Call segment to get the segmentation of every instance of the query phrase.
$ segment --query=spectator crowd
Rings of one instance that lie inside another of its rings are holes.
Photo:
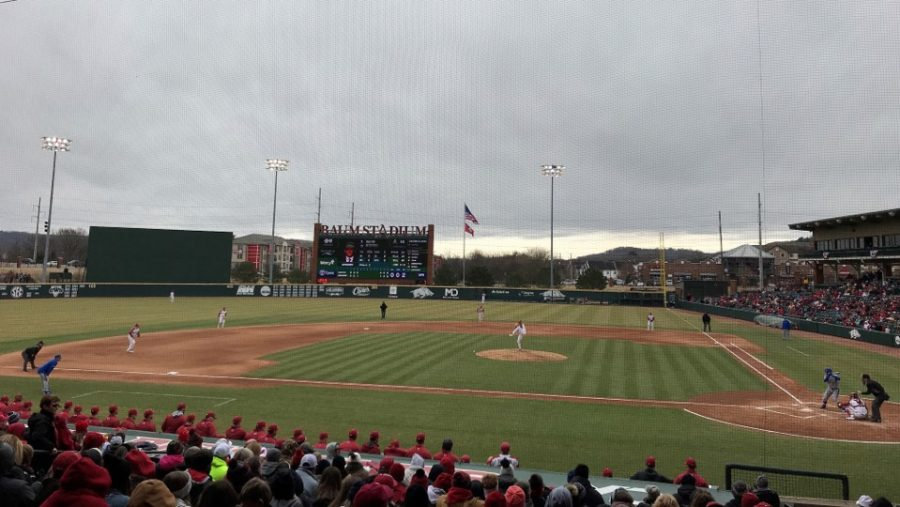
[[[328,433],[320,433],[317,442],[307,442],[302,429],[294,430],[292,438],[278,438],[278,426],[261,421],[248,431],[241,426],[242,418],[236,415],[222,436],[215,429],[215,413],[209,412],[201,422],[185,413],[186,405],[181,402],[162,422],[161,431],[177,435],[161,449],[150,439],[125,440],[124,428],[156,432],[152,409],[143,411],[144,419],[137,421],[138,409],[131,409],[123,419],[118,417],[118,406],[110,405],[105,419],[99,419],[99,407],[91,407],[89,416],[69,400],[63,404],[57,396],[44,395],[34,413],[29,402],[17,394],[11,402],[7,396],[0,397],[0,503],[5,506],[194,507],[579,507],[633,507],[724,507],[715,501],[693,457],[686,458],[684,471],[671,480],[656,471],[656,459],[651,455],[630,479],[647,483],[645,497],[635,499],[627,489],[618,488],[606,499],[591,483],[589,466],[578,463],[568,472],[565,483],[552,488],[539,474],[516,476],[519,460],[512,455],[509,442],[501,442],[498,453],[484,461],[494,472],[473,476],[456,466],[469,462],[468,456],[454,454],[452,439],[445,439],[434,454],[425,445],[425,433],[417,433],[414,446],[404,450],[395,439],[382,450],[377,430],[361,443],[357,429],[350,429],[344,442],[328,442]],[[732,490],[734,498],[726,507],[782,507],[778,494],[769,488],[768,480],[762,475],[751,488],[738,480]],[[888,499],[863,496],[857,507],[892,507]],[[656,483],[673,483],[678,486],[675,495],[661,494]],[[90,426],[110,428],[102,433],[90,430]],[[360,453],[380,456],[366,461]],[[612,478],[612,471],[606,468],[601,475]],[[230,439],[244,441],[238,446]]]
[[[895,334],[900,332],[900,283],[895,280],[881,281],[880,273],[864,275],[858,279],[836,287],[825,287],[809,290],[774,290],[759,292],[741,292],[731,296],[724,296],[712,302],[718,306],[754,311],[764,314],[806,319],[812,321],[849,327]]]

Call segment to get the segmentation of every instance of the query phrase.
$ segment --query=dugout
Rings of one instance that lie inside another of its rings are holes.
[[[90,230],[86,268],[86,281],[94,283],[110,282],[127,283],[229,283],[232,240],[234,235],[230,232],[152,229],[91,226]]]

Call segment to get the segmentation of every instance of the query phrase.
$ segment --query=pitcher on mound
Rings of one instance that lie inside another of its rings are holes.
[[[523,321],[520,320],[512,332],[509,336],[517,336],[516,342],[518,351],[522,351],[522,344],[523,338],[527,333],[527,331]]]

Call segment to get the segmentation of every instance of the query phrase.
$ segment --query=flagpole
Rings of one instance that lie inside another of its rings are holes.
[[[466,223],[464,219],[463,238],[463,245],[462,268],[462,286],[464,287],[466,284],[465,279],[466,281],[466,265],[465,267],[466,259],[466,248],[465,250],[466,242],[466,232],[465,227]]]

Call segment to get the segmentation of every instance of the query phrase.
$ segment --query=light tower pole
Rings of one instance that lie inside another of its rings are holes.
[[[275,225],[277,198],[277,191],[278,173],[287,171],[289,161],[281,159],[266,159],[266,169],[275,173],[273,203],[272,228],[269,253],[269,283],[274,284],[274,268],[275,244]]]
[[[45,246],[42,266],[41,279],[43,283],[47,283],[47,267],[49,252],[50,231],[52,226],[52,215],[54,192],[57,155],[58,151],[69,151],[72,140],[59,137],[42,137],[42,149],[52,151],[53,155],[50,198],[49,203],[47,219],[47,231],[45,241]]]
[[[551,226],[550,231],[550,289],[555,288],[554,281],[554,183],[556,178],[562,175],[562,174],[565,169],[565,165],[541,165],[541,171],[544,176],[547,176],[551,178],[550,221]]]

